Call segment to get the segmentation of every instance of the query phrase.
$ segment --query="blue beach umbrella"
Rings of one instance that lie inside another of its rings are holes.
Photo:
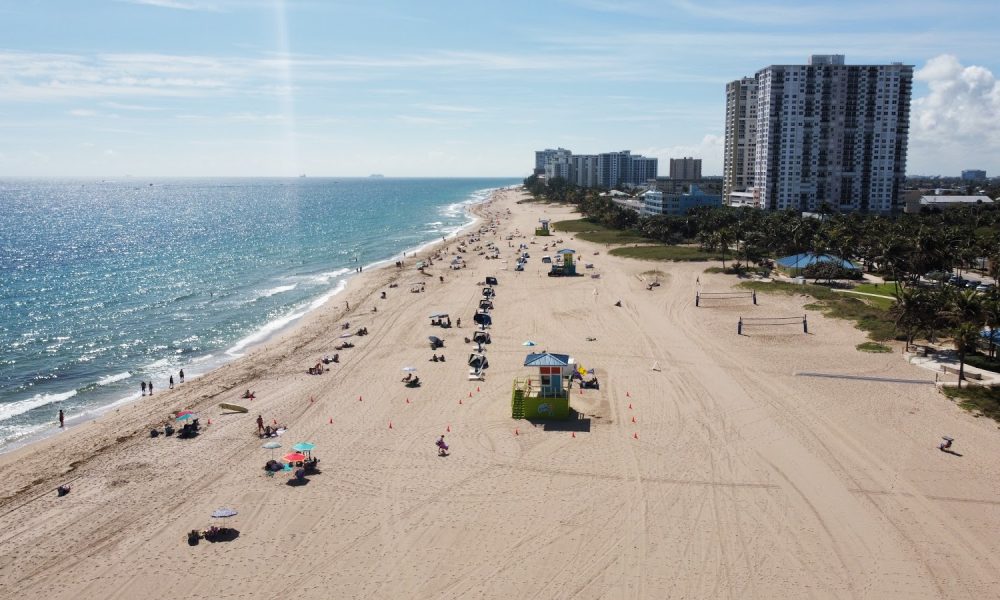
[[[305,442],[299,442],[292,446],[293,450],[301,452],[308,452],[315,448],[315,443]]]
[[[529,340],[526,341],[521,344],[524,346],[534,346],[538,345],[533,341]]]
[[[197,418],[197,415],[193,413],[186,413],[176,417],[176,420],[179,421],[187,420],[193,418]]]

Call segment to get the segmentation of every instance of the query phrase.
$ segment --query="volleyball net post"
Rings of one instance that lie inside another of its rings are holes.
[[[695,299],[696,307],[700,307],[702,300],[720,300],[743,299],[750,299],[753,305],[757,305],[757,296],[755,290],[744,292],[740,291],[718,292],[703,292],[697,289]]]
[[[744,326],[768,326],[797,325],[801,322],[803,333],[808,334],[808,326],[807,315],[791,317],[739,317],[737,328],[738,335],[743,335]]]

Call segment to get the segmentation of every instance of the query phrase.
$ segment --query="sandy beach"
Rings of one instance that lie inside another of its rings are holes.
[[[651,263],[608,256],[605,248],[561,233],[535,240],[525,272],[514,273],[514,250],[504,238],[518,230],[528,244],[539,218],[574,218],[570,208],[518,202],[524,194],[506,189],[480,208],[483,226],[496,219],[498,229],[471,243],[464,270],[448,269],[449,258],[465,235],[424,250],[400,269],[390,266],[360,274],[346,290],[286,333],[214,372],[0,457],[0,597],[9,598],[649,598],[984,598],[1000,596],[1000,432],[993,421],[974,418],[935,391],[933,375],[893,354],[864,354],[854,348],[866,338],[850,324],[809,311],[809,335],[797,327],[753,327],[736,336],[737,318],[803,315],[811,298],[760,294],[758,307],[739,300],[694,307],[695,290],[726,291],[738,282],[733,276],[703,273],[709,263]],[[540,350],[570,354],[599,377],[600,390],[572,391],[577,421],[544,424],[511,419],[511,381],[532,372],[522,366],[530,338]],[[271,455],[256,434],[256,417],[288,425],[278,456],[300,441],[315,442],[321,473],[294,487],[285,472],[269,478],[261,468]],[[485,381],[467,379],[472,319],[486,275],[499,278]],[[594,268],[575,278],[547,278],[542,245],[558,238]],[[183,408],[197,411],[204,429],[195,439],[149,438],[149,431]],[[305,372],[340,342],[343,322],[369,329],[320,376]],[[233,541],[188,545],[186,533],[215,523],[240,531]],[[462,318],[462,328],[432,328],[428,316],[438,311]],[[446,362],[430,362],[429,335],[444,337]],[[471,248],[491,240],[501,248],[502,260],[487,260]],[[414,366],[423,386],[408,389],[400,381],[405,366]],[[956,456],[936,450],[941,435],[954,436]],[[415,264],[440,251],[445,254],[421,275]],[[433,442],[444,434],[452,454],[439,458]],[[240,511],[223,522],[209,517],[220,506]],[[244,404],[247,414],[224,414],[218,403]],[[661,286],[648,290],[645,283],[656,269]],[[55,487],[70,483],[70,494],[57,498]],[[254,401],[240,399],[245,389],[255,390]],[[426,292],[409,291],[420,280]]]

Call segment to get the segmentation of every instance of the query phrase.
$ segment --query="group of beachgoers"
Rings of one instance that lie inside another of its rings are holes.
[[[141,380],[140,385],[141,395],[146,396],[148,390],[148,395],[152,396],[154,391],[154,386],[153,381],[146,382]],[[173,374],[170,374],[168,382],[168,389],[174,389],[175,382]],[[179,382],[184,384],[184,372],[182,368],[179,372]]]

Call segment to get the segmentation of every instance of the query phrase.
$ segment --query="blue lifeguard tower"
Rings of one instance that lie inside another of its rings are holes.
[[[577,274],[574,259],[575,250],[569,249],[562,249],[557,252],[561,260],[552,264],[548,275],[553,277],[564,276],[574,276]]]
[[[512,392],[512,417],[530,419],[566,419],[569,415],[569,388],[571,377],[576,367],[574,359],[568,355],[543,352],[528,354],[523,366],[539,368],[538,377],[533,376],[515,379]]]

